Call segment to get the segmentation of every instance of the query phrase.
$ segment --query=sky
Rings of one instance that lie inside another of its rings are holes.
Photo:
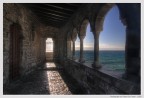
[[[125,27],[122,23],[120,19],[119,11],[117,6],[113,6],[115,7],[111,7],[113,8],[109,10],[105,17],[103,25],[103,31],[100,32],[99,41],[99,49],[102,50],[124,50],[125,48],[125,37],[126,39]],[[90,25],[88,24],[86,32],[86,36],[84,40],[84,50],[93,50],[94,48],[94,38],[92,32],[90,32]],[[79,50],[80,42],[79,43],[79,39],[77,36],[76,45],[76,50]]]

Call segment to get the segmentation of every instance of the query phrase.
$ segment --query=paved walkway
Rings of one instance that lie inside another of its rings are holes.
[[[9,87],[4,88],[4,94],[37,94],[46,94],[59,95],[63,95],[80,94],[85,94],[84,89],[79,86],[76,81],[63,70],[62,69],[58,64],[52,63],[46,63],[45,65],[38,68],[39,69],[35,71],[27,76],[26,76],[21,79],[14,82],[8,86]]]

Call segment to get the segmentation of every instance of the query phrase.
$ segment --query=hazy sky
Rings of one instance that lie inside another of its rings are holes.
[[[123,24],[121,22],[119,18],[119,11],[117,7],[118,6],[114,6],[107,14],[104,20],[103,29],[104,30],[100,33],[99,42],[99,46],[100,50],[124,50],[125,48],[125,28]],[[88,23],[86,36],[84,40],[84,49],[87,50],[93,50],[94,42],[94,40],[92,32],[90,32],[90,26]],[[79,40],[77,37],[76,44],[76,50],[80,49],[79,48]]]

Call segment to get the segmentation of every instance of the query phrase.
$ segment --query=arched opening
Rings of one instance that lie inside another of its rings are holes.
[[[76,44],[77,34],[77,30],[78,29],[74,28],[71,34],[72,47],[72,59],[75,60],[76,58],[76,54],[75,56],[76,52],[77,48],[76,49],[77,43]]]
[[[103,25],[103,30],[104,31],[100,32],[99,39],[99,56],[100,62],[103,66],[107,70],[118,72],[124,72],[125,70],[125,45],[126,37],[125,28],[123,24],[122,25],[120,18],[119,20],[120,15],[119,14],[119,10],[117,6],[116,5],[112,5],[112,6],[113,7],[108,10],[106,15],[105,16],[104,22]]]
[[[21,35],[22,31],[21,33],[21,28],[19,24],[14,23],[14,25],[13,23],[10,27],[10,63],[9,74],[9,78],[10,80],[14,80],[20,77],[20,68],[22,53],[22,48],[21,50],[22,46],[22,33]]]
[[[86,35],[84,39],[84,55],[85,63],[87,63],[91,65],[91,64],[93,61],[94,57],[93,52],[94,54],[94,38],[93,34],[90,29],[90,24],[88,23],[86,30]]]
[[[89,22],[89,20],[88,19],[84,19],[82,22],[82,24],[80,26],[80,32],[78,34],[80,41],[80,53],[79,62],[84,63],[85,62],[84,53],[84,44],[83,46],[84,42],[84,39],[86,35],[86,32],[87,26]],[[86,51],[85,53],[87,54]]]
[[[47,38],[46,43],[46,60],[49,61],[53,61],[53,42],[52,38]]]

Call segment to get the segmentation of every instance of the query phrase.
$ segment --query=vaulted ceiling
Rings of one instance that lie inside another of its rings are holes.
[[[33,11],[38,17],[40,21],[46,25],[60,28],[61,27],[63,26],[78,9],[81,5],[81,3],[24,3],[24,5]]]

